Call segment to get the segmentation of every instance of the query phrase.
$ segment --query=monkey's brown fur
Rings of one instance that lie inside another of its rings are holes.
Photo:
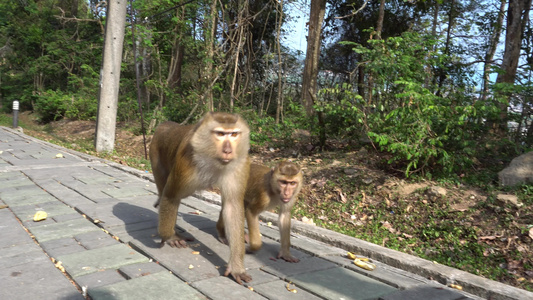
[[[249,173],[249,129],[245,121],[238,115],[223,113],[208,113],[194,126],[182,126],[173,122],[166,122],[159,125],[155,132],[150,145],[150,157],[153,173],[159,196],[155,206],[159,205],[159,221],[158,232],[162,239],[162,245],[167,244],[173,247],[187,247],[185,239],[174,231],[178,209],[182,199],[191,195],[196,191],[215,186],[220,188],[222,199],[222,207],[221,214],[224,218],[225,230],[218,234],[223,237],[227,237],[230,249],[230,256],[225,275],[231,274],[238,283],[247,282],[252,279],[245,271],[243,262],[245,249],[244,242],[244,192]]]
[[[256,251],[260,249],[262,245],[261,237],[259,227],[259,214],[268,209],[272,209],[279,206],[279,215],[278,224],[280,232],[281,248],[278,257],[290,262],[297,262],[300,260],[290,255],[290,242],[291,212],[292,208],[296,202],[298,194],[302,188],[303,178],[300,168],[292,162],[282,161],[276,167],[271,169],[265,166],[254,164],[250,165],[250,175],[248,179],[245,196],[245,214],[248,227],[249,237],[249,251]],[[222,220],[220,217],[217,226],[222,227]]]

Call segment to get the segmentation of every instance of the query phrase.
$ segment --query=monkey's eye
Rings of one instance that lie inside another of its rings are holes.
[[[295,181],[293,181],[288,183],[292,186],[296,186],[297,184],[297,182]]]
[[[236,137],[239,135],[239,132],[232,132],[230,135],[230,136],[235,138]]]
[[[214,134],[218,137],[223,137],[225,136],[225,132],[221,131],[215,131]]]

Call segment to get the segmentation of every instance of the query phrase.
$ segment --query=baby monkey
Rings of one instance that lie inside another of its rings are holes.
[[[282,161],[272,169],[262,165],[255,164],[251,164],[244,200],[245,208],[245,215],[248,226],[249,245],[248,250],[253,252],[259,250],[262,245],[261,237],[259,227],[259,214],[264,211],[279,206],[279,214],[278,225],[280,232],[281,248],[277,257],[293,263],[299,262],[299,259],[291,255],[290,248],[291,209],[297,201],[297,196],[301,189],[303,178],[300,167],[292,162]],[[223,221],[220,217],[216,228],[223,226]]]

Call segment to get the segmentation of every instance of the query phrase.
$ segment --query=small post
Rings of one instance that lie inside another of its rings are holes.
[[[18,121],[19,105],[19,101],[15,100],[14,102],[13,100],[13,107],[12,105],[13,111],[13,128],[15,128],[15,130],[18,126]]]

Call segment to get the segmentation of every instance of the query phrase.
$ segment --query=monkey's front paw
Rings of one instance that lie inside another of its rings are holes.
[[[170,238],[166,240],[162,240],[161,243],[161,247],[162,247],[166,244],[167,244],[173,248],[183,248],[188,247],[187,242],[187,241],[191,241],[195,240],[191,238],[186,238],[176,235],[175,235]]]
[[[280,258],[288,262],[294,263],[298,263],[300,260],[298,258],[294,257],[290,254],[285,254],[280,253],[277,257],[279,260]]]
[[[250,282],[252,279],[252,277],[248,274],[245,272],[238,272],[240,273],[235,272],[231,272],[231,268],[229,267],[228,266],[224,275],[227,276],[231,274],[232,276],[236,281],[238,283],[242,285],[244,280],[244,282]]]
[[[229,244],[228,240],[224,237],[219,236],[218,239],[221,243],[228,245],[229,245]]]

